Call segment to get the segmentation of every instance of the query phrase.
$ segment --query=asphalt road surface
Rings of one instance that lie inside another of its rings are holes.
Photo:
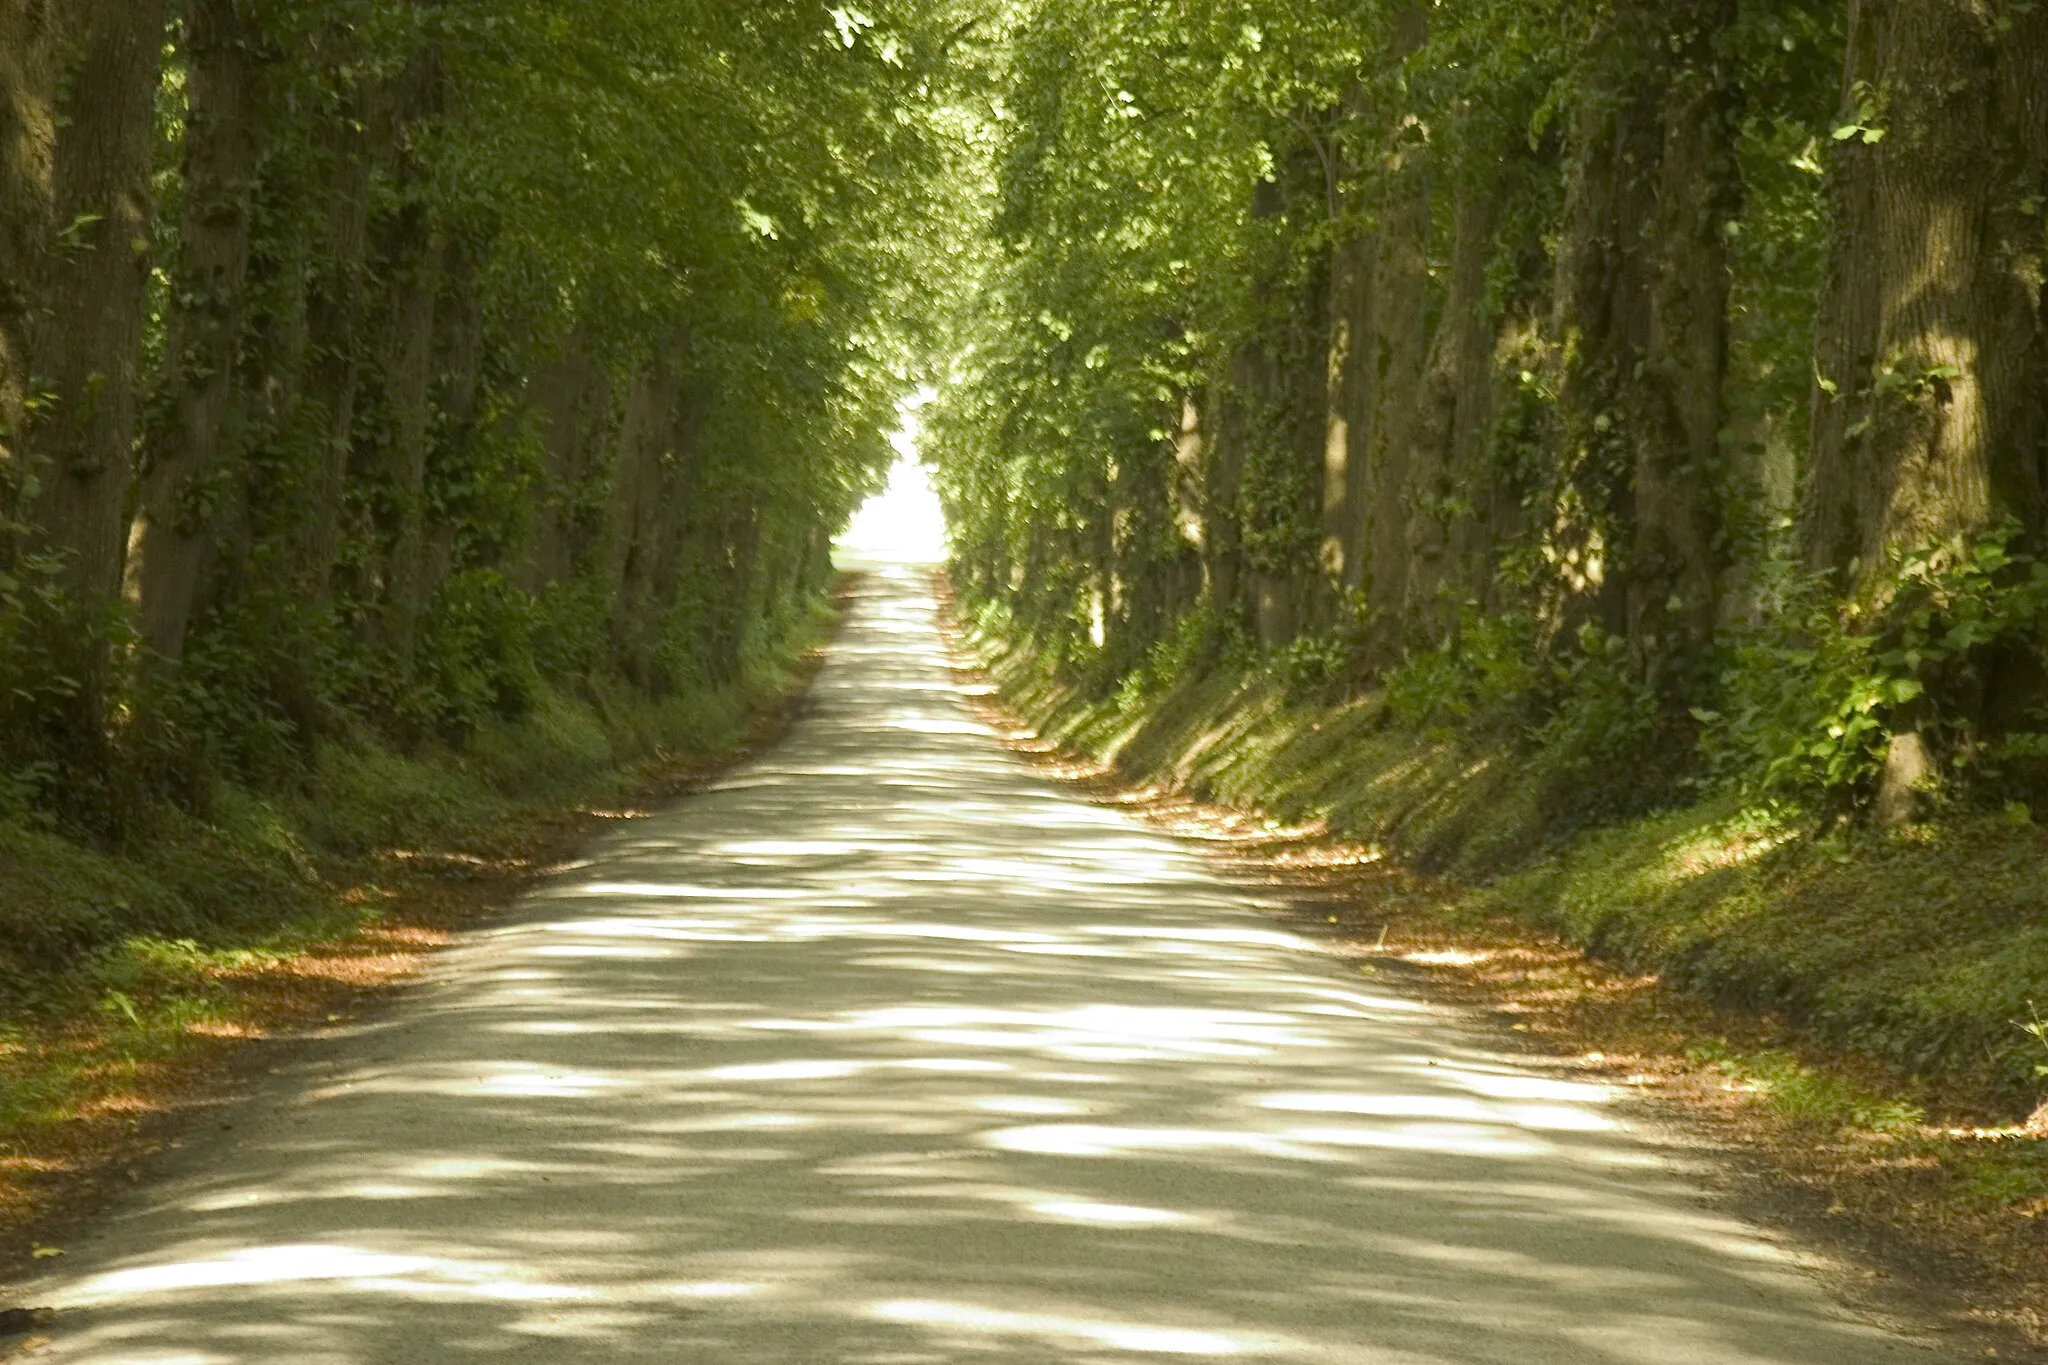
[[[443,959],[432,980],[378,1020],[316,1045],[88,1234],[15,1300],[62,1308],[39,1360],[193,1365],[589,1361],[900,1365],[1220,1359],[1389,1365],[1875,1365],[1942,1358],[1848,1314],[1785,1245],[1719,1210],[1669,1147],[1619,1121],[1615,1095],[1506,1056],[1495,1026],[1327,957],[1182,844],[1033,775],[958,706],[921,569],[875,575],[789,740],[701,794],[624,827]]]

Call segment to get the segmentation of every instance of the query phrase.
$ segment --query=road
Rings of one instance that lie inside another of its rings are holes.
[[[399,1365],[406,1362],[785,1362],[789,1365],[1165,1361],[1200,1358],[1385,1365],[1876,1365],[1943,1358],[1848,1315],[1783,1244],[1721,1211],[1671,1148],[1621,1120],[1615,1095],[1518,1060],[1492,1024],[1328,957],[1182,844],[1034,775],[959,707],[920,570],[874,576],[793,734],[710,789],[621,829],[444,957],[431,980],[376,1020],[315,1045],[90,1232],[18,1299],[63,1309],[39,1361]]]

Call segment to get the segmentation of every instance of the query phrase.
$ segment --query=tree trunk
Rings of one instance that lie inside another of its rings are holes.
[[[161,77],[165,16],[158,0],[81,0],[67,19],[54,151],[54,224],[59,231],[43,259],[31,353],[46,405],[31,418],[26,442],[43,486],[27,508],[35,542],[60,564],[55,582],[81,605],[98,609],[118,602],[125,545],[124,505],[132,474],[152,227],[150,173],[155,143],[155,108]],[[72,722],[82,731],[105,733],[109,708],[109,642],[101,631],[87,629],[70,642],[77,683]]]
[[[1245,424],[1235,416],[1240,405],[1221,384],[1212,387],[1204,409],[1210,415],[1209,432],[1202,444],[1201,500],[1205,566],[1212,608],[1225,621],[1238,619],[1241,613],[1243,554],[1239,504],[1245,457]]]
[[[1487,272],[1494,255],[1494,229],[1499,216],[1499,186],[1492,168],[1476,157],[1459,169],[1455,191],[1450,279],[1416,406],[1414,502],[1410,512],[1407,615],[1420,642],[1438,645],[1457,624],[1460,604],[1478,594],[1488,543],[1486,520],[1495,494],[1485,461],[1491,423],[1496,319],[1489,313]]]
[[[707,656],[711,681],[721,684],[736,682],[740,677],[759,561],[762,529],[759,509],[749,503],[731,508],[722,522],[714,552],[715,580],[719,589],[711,606],[713,634]]]
[[[1328,335],[1325,403],[1320,562],[1329,601],[1321,615],[1331,621],[1342,595],[1363,585],[1366,563],[1365,453],[1369,442],[1372,389],[1365,362],[1374,328],[1372,277],[1378,239],[1369,234],[1349,236],[1332,247],[1327,295]]]
[[[256,142],[255,36],[244,22],[233,0],[189,0],[186,13],[188,111],[184,155],[184,194],[176,289],[155,409],[144,443],[141,502],[131,542],[138,552],[132,575],[143,640],[157,658],[175,667],[180,658],[210,545],[222,485],[250,247],[252,177]]]
[[[50,231],[53,209],[59,0],[0,0],[0,569],[9,565],[17,547],[11,543],[9,525],[26,510],[19,504],[26,472],[25,436],[31,372],[30,332],[35,310],[35,284]]]
[[[390,312],[378,362],[389,432],[379,454],[378,475],[385,509],[378,639],[401,677],[410,672],[416,640],[416,629],[427,591],[426,467],[432,438],[436,305],[442,291],[445,248],[434,237],[424,204],[409,205],[399,226]]]
[[[1556,431],[1542,551],[1550,572],[1539,602],[1545,641],[1568,636],[1589,621],[1617,634],[1626,630],[1625,566],[1616,561],[1627,549],[1635,445],[1627,426],[1628,390],[1641,374],[1650,345],[1650,228],[1655,212],[1662,141],[1653,63],[1646,63],[1644,0],[1628,0],[1597,36],[1569,133],[1563,219],[1558,244],[1551,337],[1555,348]]]
[[[1660,9],[1645,53],[1665,58],[1662,133],[1647,282],[1649,328],[1640,376],[1627,381],[1625,411],[1634,450],[1632,496],[1633,526],[1627,576],[1628,638],[1642,674],[1681,672],[1708,647],[1715,627],[1722,560],[1712,478],[1719,451],[1727,361],[1729,280],[1724,228],[1739,212],[1740,184],[1734,157],[1736,113],[1731,74],[1721,69],[1715,41],[1735,16],[1734,0],[1692,0],[1678,12]]]
[[[1114,521],[1114,550],[1117,565],[1119,622],[1117,644],[1121,661],[1136,667],[1162,633],[1170,610],[1177,534],[1171,522],[1173,507],[1170,485],[1173,468],[1172,456],[1158,443],[1135,443],[1117,460],[1112,487],[1118,513]]]
[[[323,601],[331,594],[333,566],[340,547],[347,475],[363,373],[363,322],[370,213],[370,187],[375,143],[393,141],[389,103],[377,87],[364,85],[345,98],[323,134],[329,172],[326,216],[308,283],[307,328],[309,351],[305,394],[316,407],[320,441],[313,470],[311,525],[299,549],[296,568],[314,599]]]
[[[2040,10],[2013,8],[2006,30],[1974,0],[1858,0],[1851,5],[1843,125],[1860,130],[1834,143],[1835,251],[1819,318],[1812,474],[1803,511],[1803,538],[1808,564],[1868,584],[1901,552],[1992,529],[2011,516],[2033,531],[2042,524],[2044,415],[2040,202],[2048,153],[2047,40]]]
[[[1367,599],[1372,610],[1374,663],[1392,663],[1409,643],[1410,527],[1419,486],[1432,482],[1439,451],[1420,451],[1414,438],[1418,401],[1428,349],[1430,197],[1426,147],[1417,128],[1398,127],[1385,174],[1387,181],[1372,292],[1373,339],[1367,353],[1372,404],[1367,455],[1368,542]]]
[[[681,553],[690,525],[695,447],[702,415],[689,400],[685,378],[692,342],[687,333],[678,331],[662,346],[652,365],[630,382],[621,426],[609,514],[608,576],[616,591],[612,635],[615,655],[626,675],[650,693],[665,692],[671,681],[658,664],[659,635],[679,587]]]
[[[578,328],[565,341],[560,355],[541,366],[531,385],[533,403],[541,418],[543,443],[547,456],[541,500],[528,529],[526,563],[519,579],[528,591],[537,592],[570,578],[588,566],[599,532],[590,515],[591,484],[600,473],[611,400],[606,372],[589,357],[587,336]]]

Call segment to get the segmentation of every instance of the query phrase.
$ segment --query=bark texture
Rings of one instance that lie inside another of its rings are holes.
[[[1740,187],[1734,164],[1732,74],[1722,68],[1715,41],[1736,16],[1734,0],[1689,0],[1682,5],[1659,7],[1642,55],[1658,59],[1661,134],[1646,276],[1647,328],[1640,375],[1628,382],[1624,415],[1632,445],[1632,522],[1627,568],[1628,635],[1639,672],[1682,671],[1709,643],[1718,615],[1717,592],[1723,566],[1715,494],[1728,350],[1728,270],[1725,234],[1739,209]]]
[[[0,565],[9,562],[15,549],[7,543],[6,526],[24,510],[19,504],[25,470],[25,434],[31,373],[30,331],[35,312],[35,285],[51,227],[56,87],[60,9],[55,0],[0,0]]]
[[[142,639],[157,658],[175,666],[182,653],[225,488],[226,456],[250,251],[251,205],[257,128],[259,38],[233,0],[189,0],[185,15],[188,113],[184,153],[185,193],[175,277],[178,286],[168,330],[163,371],[144,443],[141,503],[131,541],[135,554],[131,577]]]
[[[60,581],[80,600],[108,601],[118,593],[126,536],[123,515],[136,433],[145,301],[153,232],[149,184],[163,46],[164,12],[159,0],[75,0],[63,46],[63,74],[54,151],[54,222],[58,229],[45,263],[33,344],[37,373],[50,387],[46,410],[37,415],[29,444],[42,467],[43,489],[31,512],[44,543],[65,561]]]
[[[1899,552],[1989,530],[2012,518],[2033,532],[2042,524],[2044,412],[2040,211],[2048,56],[2043,16],[2032,7],[1984,5],[1968,0],[1859,0],[1852,5],[1842,118],[1858,132],[1836,143],[1833,189],[1838,233],[1819,325],[1811,480],[1803,508],[1807,562],[1868,582]]]
[[[1408,529],[1409,557],[1406,615],[1418,642],[1439,645],[1457,623],[1460,604],[1479,593],[1487,540],[1485,519],[1491,511],[1486,464],[1491,415],[1496,322],[1489,311],[1487,272],[1495,251],[1494,232],[1498,214],[1497,185],[1482,167],[1462,174],[1454,190],[1451,261],[1445,297],[1419,394],[1412,437],[1417,454]]]

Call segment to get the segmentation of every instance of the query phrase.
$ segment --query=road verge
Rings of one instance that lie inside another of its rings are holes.
[[[26,972],[15,958],[0,994],[0,1276],[62,1251],[62,1227],[147,1175],[152,1155],[183,1142],[286,1046],[359,1017],[424,972],[437,951],[561,864],[600,829],[686,793],[777,740],[793,720],[857,586],[857,575],[842,575],[831,603],[731,687],[632,709],[590,698],[543,713],[467,749],[402,756],[365,744],[326,755],[313,792],[231,796],[212,822],[186,821],[151,843],[119,851],[92,850],[37,831],[0,831],[0,889],[47,899],[10,906],[12,916],[62,917],[112,886],[188,913],[190,935],[112,933],[56,971]]]
[[[1203,679],[1156,697],[1096,696],[1031,647],[955,619],[942,583],[957,671],[975,706],[1010,746],[1049,773],[1209,848],[1238,871],[1285,891],[1303,926],[1364,968],[1412,973],[1501,1016],[1506,1028],[1565,1067],[1631,1089],[1649,1114],[1737,1157],[1745,1211],[1799,1230],[1856,1260],[1847,1289],[1870,1308],[1910,1301],[1987,1355],[2048,1360],[2048,1139],[2019,1046],[1963,1067],[1914,1071],[1881,1048],[1862,1051],[1774,1001],[1797,999],[1797,973],[1825,973],[1832,958],[1788,937],[1773,967],[1772,935],[1845,932],[1824,914],[1830,899],[1894,930],[1853,943],[1863,978],[1921,985],[1921,1013],[1891,1027],[1981,1031],[1997,1004],[1971,999],[1944,1021],[1925,1004],[1954,953],[1917,963],[1898,938],[1928,934],[1915,893],[1954,894],[2003,876],[2007,898],[2023,900],[2047,864],[2033,830],[1967,830],[1888,847],[1804,834],[1798,862],[1738,856],[1703,871],[1736,870],[1686,897],[1653,885],[1644,868],[1670,867],[1674,846],[1706,861],[1751,839],[1716,811],[1682,811],[1548,841],[1532,812],[1495,811],[1514,831],[1486,830],[1488,793],[1514,796],[1441,759],[1446,738],[1391,735],[1333,709],[1294,703],[1261,679]],[[1702,942],[1748,929],[1752,940],[1712,973],[1696,969]],[[2024,951],[2023,917],[1983,945],[1988,953]],[[1567,912],[1592,902],[1611,915]]]

